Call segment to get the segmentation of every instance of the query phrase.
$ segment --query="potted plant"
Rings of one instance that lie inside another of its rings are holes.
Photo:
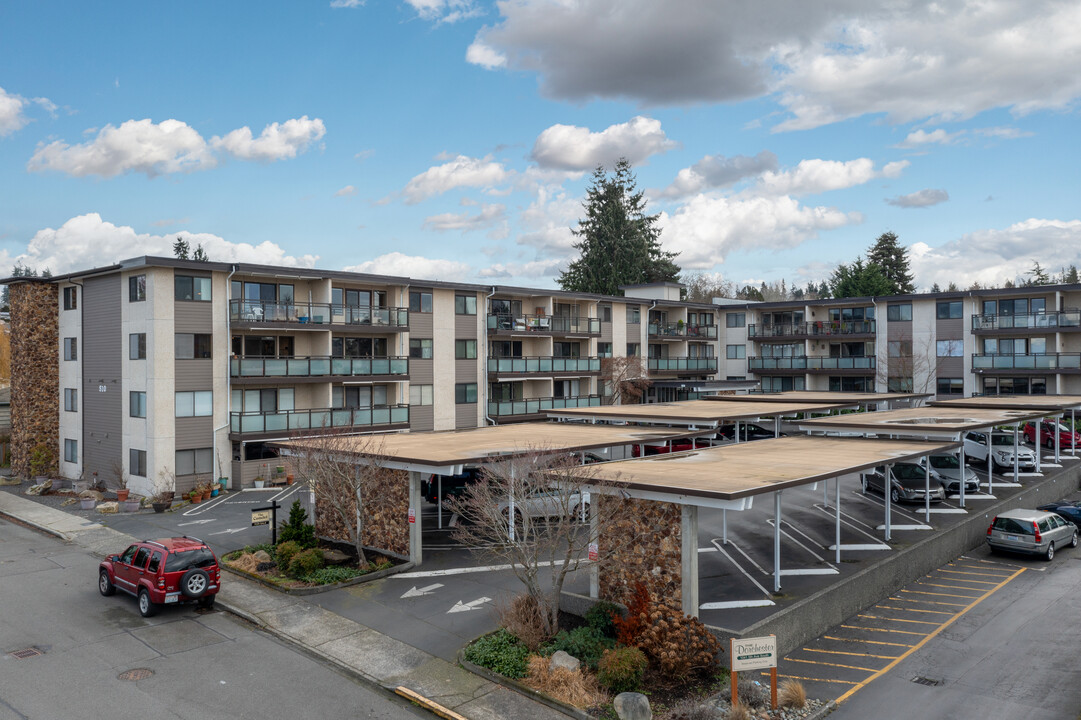
[[[80,505],[81,509],[86,510],[93,510],[96,504],[96,499],[90,494],[80,496]]]
[[[253,481],[255,488],[259,489],[263,488],[265,480],[263,476],[260,475],[255,477]]]
[[[174,495],[174,477],[167,469],[163,469],[159,474],[153,485],[153,494],[150,499],[155,513],[161,513],[170,508]]]
[[[117,461],[112,464],[112,471],[117,484],[116,492],[118,501],[122,502],[127,501],[130,490],[127,488],[125,472],[122,462]]]
[[[295,483],[295,479],[294,475],[290,473],[290,474],[286,475],[286,481],[287,485],[291,485]]]
[[[201,492],[196,492],[194,489],[187,494],[188,500],[193,504],[199,504],[202,500],[202,496]]]
[[[141,499],[129,497],[122,502],[123,510],[125,512],[137,512],[141,506]]]

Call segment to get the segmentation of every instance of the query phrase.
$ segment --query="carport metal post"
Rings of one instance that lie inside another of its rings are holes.
[[[409,524],[409,559],[416,566],[421,565],[423,560],[422,546],[421,501],[421,483],[422,473],[415,471],[409,471],[409,509],[413,511],[413,522]]]
[[[988,485],[988,495],[992,494],[993,485],[992,487],[993,462],[992,453],[991,435],[993,431],[993,426],[986,429],[987,461]]]
[[[722,544],[727,545],[727,510],[722,508]]]
[[[600,562],[592,562],[589,566],[589,592],[592,599],[599,599],[600,581]],[[598,510],[595,503],[589,502],[590,539],[600,542],[598,531],[599,529]]]
[[[442,530],[442,504],[443,500],[442,485],[442,476],[440,473],[437,477],[437,501],[438,523],[438,528]]]
[[[781,507],[781,497],[782,491],[778,489],[775,493],[774,511],[775,515],[774,520],[774,593],[779,592],[781,588],[780,547]]]
[[[840,565],[841,559],[841,531],[840,504],[841,500],[840,489],[840,476],[836,476],[835,481],[835,545],[836,549],[835,556],[835,563]]]
[[[925,522],[930,523],[930,499],[929,495],[930,487],[930,455],[924,456],[925,476]],[[963,487],[963,481],[964,467],[962,462],[962,489]]]
[[[1040,418],[1032,422],[1034,428],[1035,470],[1036,474],[1041,472],[1041,444],[1040,440],[1041,430],[1044,418]]]
[[[735,442],[738,443],[740,442],[740,424],[739,420],[736,420],[734,426],[734,430]]]
[[[883,490],[885,498],[885,520],[884,524],[885,534],[885,541],[891,541],[891,504],[892,482],[892,464],[886,464],[883,485]]]
[[[963,439],[960,446],[959,481],[960,500],[959,504],[961,508],[965,508],[965,485],[966,463],[966,457]],[[930,464],[930,455],[927,459],[928,467]],[[957,438],[961,439],[959,433]]]
[[[698,618],[699,613],[699,573],[698,550],[698,506],[683,504],[681,508],[681,597],[683,614]]]
[[[1061,414],[1054,417],[1054,422],[1055,426],[1054,430],[1055,446],[1054,462],[1057,464],[1061,463],[1060,456],[1060,423],[1062,416]]]
[[[1014,423],[1014,444],[1013,448],[1014,462],[1014,470],[1013,474],[1014,478],[1014,482],[1019,482],[1019,431],[1020,423]]]
[[[774,435],[775,439],[780,437],[780,429],[781,419],[779,415],[774,417]]]
[[[515,469],[512,463],[509,472],[510,479],[508,491],[509,489],[508,524],[508,536],[511,543],[515,542],[515,494],[514,494],[516,475]]]

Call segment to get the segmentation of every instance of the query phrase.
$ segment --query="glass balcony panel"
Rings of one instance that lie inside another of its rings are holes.
[[[286,375],[287,367],[287,363],[285,359],[269,358],[262,359],[263,367],[263,372],[264,376],[273,377],[280,377]]]
[[[390,374],[390,367],[391,363],[389,358],[373,358],[369,359],[362,359],[361,361],[364,365],[369,366],[369,373],[373,375],[385,375]]]
[[[268,413],[264,415],[265,423],[265,432],[283,431],[288,429],[288,413]]]
[[[260,414],[245,414],[240,416],[241,426],[239,431],[249,433],[262,432],[264,428],[264,417]]]
[[[240,372],[240,377],[259,377],[263,375],[263,363],[261,358],[243,358],[239,360]]]

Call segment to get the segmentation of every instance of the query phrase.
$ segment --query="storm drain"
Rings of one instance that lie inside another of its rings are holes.
[[[936,686],[942,683],[940,681],[928,678],[921,676],[917,676],[912,679],[912,682],[923,685],[928,686]]]
[[[154,673],[154,671],[148,668],[135,668],[121,673],[117,676],[119,680],[128,681],[137,681],[151,677]]]
[[[25,659],[37,656],[43,655],[45,652],[35,647],[30,647],[8,653],[13,657],[17,659]]]

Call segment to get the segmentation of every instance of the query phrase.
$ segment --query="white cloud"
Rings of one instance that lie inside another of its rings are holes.
[[[725,187],[736,183],[743,179],[758,175],[768,170],[775,170],[778,165],[777,156],[768,151],[763,151],[752,157],[740,155],[731,157],[707,155],[690,167],[681,169],[676,178],[667,188],[659,193],[659,197],[672,198],[684,197],[708,189]]]
[[[25,113],[26,109],[33,103],[42,107],[51,115],[55,116],[57,106],[45,97],[28,99],[17,94],[9,93],[0,86],[0,137],[4,137],[24,127],[30,120]]]
[[[275,122],[266,126],[258,138],[253,138],[251,129],[246,126],[232,131],[223,137],[214,137],[211,142],[215,149],[220,149],[239,159],[267,162],[296,157],[300,153],[306,151],[311,144],[321,139],[325,134],[325,125],[320,118],[310,119],[305,115],[300,118],[287,120],[284,124]]]
[[[501,163],[492,161],[490,157],[473,158],[459,154],[456,158],[444,164],[432,167],[411,179],[402,191],[408,204],[415,204],[430,197],[441,194],[458,187],[467,187],[492,188],[506,181],[511,175]]]
[[[483,11],[475,6],[474,0],[405,0],[406,4],[412,7],[420,18],[427,21],[433,21],[439,23],[452,23],[482,14]]]
[[[517,237],[517,245],[534,247],[539,258],[563,257],[572,253],[573,245],[576,239],[572,232],[584,210],[581,199],[571,197],[561,188],[539,187],[536,192],[536,196],[529,206],[520,213],[519,218],[521,230]]]
[[[896,177],[908,164],[907,160],[887,164],[880,173],[875,171],[873,161],[867,158],[860,158],[852,161],[836,161],[817,159],[802,160],[795,168],[776,172],[768,171],[762,174],[760,181],[751,192],[758,194],[781,195],[799,195],[814,194],[851,187],[864,184],[878,177]]]
[[[464,232],[474,231],[500,225],[502,229],[494,234],[505,237],[506,231],[506,221],[505,206],[501,204],[482,204],[480,212],[476,214],[463,213],[459,214],[451,213],[445,213],[427,217],[423,224],[423,228],[442,232],[457,230]]]
[[[353,272],[379,274],[439,280],[461,280],[474,274],[468,264],[457,261],[425,258],[421,256],[408,256],[399,252],[392,252],[359,264],[345,267],[344,271]]]
[[[365,4],[364,0],[332,0],[329,7],[336,8],[354,8],[362,6]]]
[[[28,244],[26,251],[11,259],[15,262],[40,270],[48,267],[55,274],[107,265],[127,258],[145,255],[172,256],[172,243],[178,236],[187,239],[192,246],[201,245],[213,261],[228,262],[246,262],[282,266],[313,267],[318,259],[316,255],[290,256],[276,243],[265,241],[257,245],[230,242],[214,234],[181,232],[164,235],[138,233],[130,226],[117,225],[103,220],[97,212],[70,218],[58,229],[46,228],[38,231]]]
[[[556,277],[568,266],[571,261],[567,258],[555,260],[541,260],[519,263],[497,263],[482,269],[477,273],[479,277],[483,278],[507,280],[513,278],[522,278],[532,280]]]
[[[347,185],[340,189],[334,193],[335,197],[342,197],[354,195],[356,192],[356,188],[351,185]]]
[[[625,157],[634,165],[640,164],[653,155],[666,152],[678,146],[676,142],[669,140],[662,129],[660,121],[642,116],[636,116],[626,123],[613,125],[600,132],[590,132],[588,128],[557,124],[546,129],[538,136],[530,156],[540,167],[567,170],[590,170],[599,165],[610,167],[621,157]]]
[[[949,195],[947,191],[942,189],[924,189],[919,191],[909,194],[887,199],[886,202],[891,205],[904,208],[919,208],[928,207],[945,202],[949,200]]]
[[[904,140],[895,147],[901,148],[917,148],[932,144],[950,144],[954,142],[965,134],[964,130],[953,133],[949,133],[945,130],[940,128],[931,132],[927,132],[921,129],[915,131],[908,134]]]
[[[490,46],[478,41],[473,41],[466,50],[466,59],[468,63],[478,65],[489,70],[505,66],[507,62],[507,57]]]
[[[167,227],[175,225],[181,225],[186,224],[191,220],[187,217],[182,218],[170,218],[158,220],[151,223],[154,227]]]
[[[976,135],[998,139],[1015,139],[1034,136],[1034,132],[1023,131],[1018,128],[1006,126],[975,129],[971,132]]]

